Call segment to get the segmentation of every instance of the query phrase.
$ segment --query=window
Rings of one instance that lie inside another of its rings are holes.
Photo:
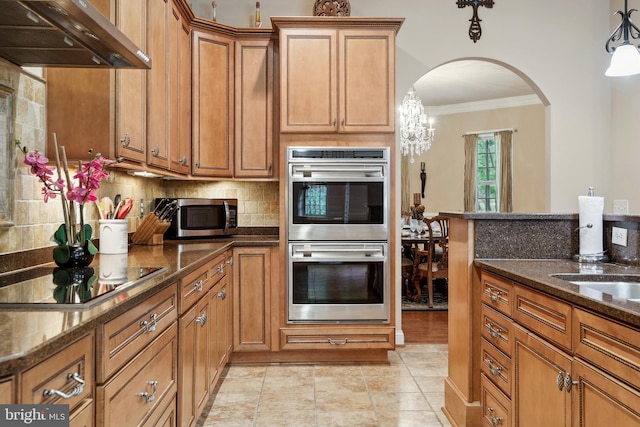
[[[498,159],[500,159],[500,150],[499,137],[492,133],[478,135],[477,141],[476,158],[476,212],[499,212],[500,188],[500,168]]]

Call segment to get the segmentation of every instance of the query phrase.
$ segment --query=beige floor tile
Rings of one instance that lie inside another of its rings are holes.
[[[420,411],[431,410],[431,407],[422,393],[418,392],[401,393],[395,392],[371,392],[371,399],[373,400],[377,413],[392,413],[400,411]]]
[[[276,411],[267,410],[263,411],[258,411],[256,418],[255,427],[316,427],[316,417],[315,410],[301,411],[292,411],[288,410],[282,411]]]
[[[374,376],[385,376],[389,377],[402,376],[412,376],[406,365],[402,364],[400,365],[363,365],[361,368],[363,373],[365,377]]]
[[[221,374],[221,378],[263,378],[266,372],[267,366],[253,366],[231,365],[224,369]]]
[[[441,422],[434,412],[421,410],[423,411],[402,411],[378,414],[378,427],[395,427],[399,426],[406,427],[438,427],[442,426]]]
[[[284,364],[280,365],[272,365],[267,367],[265,376],[268,378],[272,377],[283,378],[304,377],[303,378],[313,377],[314,371],[314,366],[310,365],[289,365]]]
[[[421,392],[414,378],[410,376],[384,377],[367,377],[366,382],[369,392]]]
[[[254,425],[255,411],[224,411],[212,410],[207,417],[202,426],[203,427],[231,426],[234,427],[250,427]]]
[[[314,392],[314,379],[312,376],[308,377],[300,377],[296,376],[292,377],[279,377],[269,376],[263,381],[262,393],[289,393],[293,392],[308,395],[312,397]]]
[[[367,385],[363,377],[361,376],[327,377],[320,377],[315,379],[315,392],[349,391],[350,392],[368,392]]]
[[[258,408],[259,411],[310,411],[314,410],[315,406],[313,393],[299,393],[296,391],[289,391],[291,392],[269,393],[263,393],[260,397]]]
[[[318,411],[317,418],[317,427],[378,427],[378,422],[375,411],[370,411]]]
[[[260,395],[251,395],[240,393],[223,393],[217,392],[213,398],[212,411],[255,411],[258,405]]]
[[[352,392],[340,390],[335,390],[330,392],[320,391],[316,393],[316,408],[320,411],[324,412],[331,411],[360,411],[364,410],[369,411],[373,411],[374,407],[368,392]]]
[[[225,378],[221,383],[218,389],[218,394],[233,393],[241,393],[251,395],[259,395],[261,391],[263,383],[263,379],[243,378]]]
[[[422,376],[420,377],[415,377],[415,379],[422,392],[427,393],[444,393],[444,382],[446,377],[442,376]]]
[[[316,378],[321,377],[333,377],[356,376],[362,376],[362,370],[360,365],[319,365],[315,367],[314,374]]]

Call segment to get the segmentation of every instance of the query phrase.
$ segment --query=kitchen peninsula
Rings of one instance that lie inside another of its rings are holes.
[[[445,382],[445,412],[453,425],[561,425],[636,425],[640,420],[640,384],[637,379],[640,365],[640,303],[577,285],[570,281],[614,277],[640,278],[638,263],[638,217],[621,215],[604,215],[605,247],[613,262],[609,264],[583,264],[570,260],[578,250],[578,214],[500,214],[450,213],[449,328],[449,375]],[[628,246],[611,244],[612,227],[628,229]]]

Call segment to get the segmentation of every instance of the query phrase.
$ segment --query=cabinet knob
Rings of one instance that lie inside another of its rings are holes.
[[[159,153],[159,146],[157,145],[156,144],[152,150],[152,154],[157,157]]]
[[[225,288],[220,292],[218,293],[218,297],[220,297],[223,301],[226,297],[226,288]]]
[[[122,142],[123,147],[127,148],[130,144],[130,137],[128,133],[125,133],[125,137],[119,140]]]
[[[336,126],[336,123],[337,121],[335,117],[332,122],[332,125],[335,126]]]
[[[202,326],[204,326],[206,322],[207,319],[206,312],[200,316],[196,317],[195,320],[197,322]]]
[[[187,158],[188,157],[184,156],[180,159],[180,164],[184,166],[188,165],[187,164]]]

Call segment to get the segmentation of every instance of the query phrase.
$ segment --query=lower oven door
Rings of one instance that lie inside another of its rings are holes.
[[[288,322],[360,322],[383,323],[389,322],[390,312],[389,266],[387,244],[383,242],[352,243],[348,242],[303,242],[289,244],[288,275]]]

